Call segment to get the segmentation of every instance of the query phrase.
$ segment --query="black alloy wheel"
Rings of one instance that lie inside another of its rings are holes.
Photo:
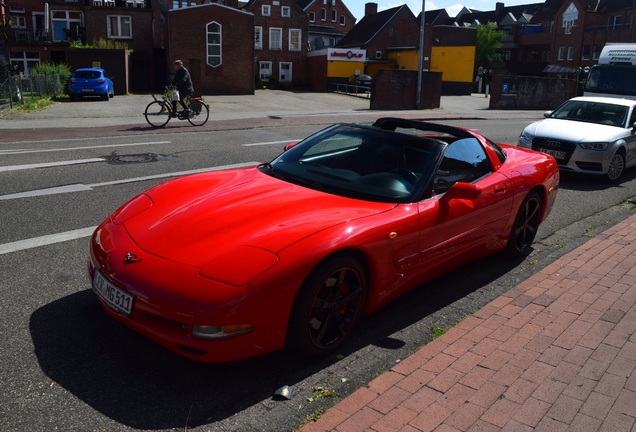
[[[512,228],[506,247],[507,252],[513,256],[518,257],[524,255],[532,245],[538,229],[542,212],[542,203],[539,194],[535,191],[530,191],[520,207]]]

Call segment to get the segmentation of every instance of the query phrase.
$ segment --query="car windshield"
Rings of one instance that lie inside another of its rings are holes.
[[[89,79],[100,78],[102,74],[98,71],[76,71],[74,75],[75,78]]]
[[[550,118],[579,121],[583,122],[625,127],[626,119],[629,107],[615,104],[590,101],[580,101],[570,100],[562,105],[550,114]]]
[[[429,181],[446,144],[438,140],[403,134],[360,125],[339,124],[328,128],[306,139],[281,155],[271,163],[261,166],[261,170],[280,179],[325,192],[348,197],[380,202],[411,202]]]

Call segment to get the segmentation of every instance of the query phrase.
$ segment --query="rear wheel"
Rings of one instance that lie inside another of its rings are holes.
[[[188,107],[191,111],[190,118],[189,116],[188,120],[191,124],[195,126],[200,126],[204,125],[207,121],[209,117],[209,109],[207,105],[199,101],[194,102],[190,103]]]
[[[622,175],[625,169],[625,156],[620,148],[613,156],[610,162],[606,176],[607,180],[613,183],[618,181]]]
[[[539,194],[535,191],[531,191],[527,195],[522,204],[515,219],[506,247],[507,252],[516,257],[524,255],[531,246],[535,237],[540,223],[542,203]]]
[[[166,102],[157,101],[153,101],[147,106],[144,114],[147,121],[151,126],[156,127],[162,127],[166,125],[170,119],[171,111],[167,106]]]
[[[367,279],[365,270],[358,260],[351,256],[345,255],[329,257],[317,266],[308,276],[300,288],[293,305],[288,326],[287,345],[305,355],[314,357],[333,353],[343,342],[347,338],[355,324],[361,315],[367,290]]]
[[[106,93],[102,95],[102,99],[105,101],[109,101],[109,97],[108,93]]]

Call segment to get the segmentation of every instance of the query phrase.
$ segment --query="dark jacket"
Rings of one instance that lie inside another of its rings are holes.
[[[182,65],[176,72],[175,76],[172,82],[172,85],[175,85],[177,89],[182,96],[189,95],[194,93],[194,89],[190,75],[187,69]]]

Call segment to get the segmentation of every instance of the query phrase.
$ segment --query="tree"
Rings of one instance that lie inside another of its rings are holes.
[[[498,30],[495,23],[489,22],[490,23],[477,25],[476,30],[475,70],[477,70],[478,66],[483,65],[486,63],[502,63],[502,57],[495,51],[502,46],[501,39],[506,33],[502,30]]]

